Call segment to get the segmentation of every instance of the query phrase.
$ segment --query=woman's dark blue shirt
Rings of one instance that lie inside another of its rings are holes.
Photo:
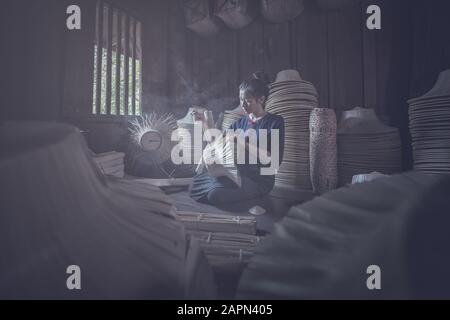
[[[281,164],[283,158],[284,148],[285,129],[283,116],[267,113],[263,117],[255,122],[251,121],[248,116],[244,116],[231,125],[230,129],[236,130],[241,129],[244,134],[251,128],[256,131],[257,143],[259,147],[260,133],[260,129],[266,129],[268,134],[267,139],[267,149],[272,155],[271,145],[272,129],[279,129],[279,163]],[[237,188],[228,178],[222,177],[213,177],[208,175],[206,171],[195,176],[190,189],[191,197],[198,200],[206,196],[212,190],[216,188]],[[260,193],[268,193],[274,188],[275,179],[275,175],[261,175],[261,167],[270,167],[270,165],[262,165],[259,161],[259,157],[256,164],[248,164],[248,152],[246,155],[246,164],[238,164],[237,167],[240,174],[243,179],[251,179],[258,186]],[[244,193],[246,190],[242,190]]]

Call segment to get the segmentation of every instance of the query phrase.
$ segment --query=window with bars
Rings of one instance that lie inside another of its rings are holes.
[[[94,63],[93,102],[92,113],[98,115],[140,115],[142,98],[142,48],[141,44],[142,32],[141,22],[126,12],[103,1],[98,1],[96,15],[96,30],[94,48]]]

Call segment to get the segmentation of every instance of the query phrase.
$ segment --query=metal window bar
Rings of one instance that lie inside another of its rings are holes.
[[[123,11],[108,4],[104,1],[97,0],[96,16],[93,93],[93,114],[119,115],[141,115],[142,93],[142,27],[140,22]]]

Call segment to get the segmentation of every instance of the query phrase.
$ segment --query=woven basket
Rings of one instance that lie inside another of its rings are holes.
[[[337,152],[336,133],[337,129],[336,116],[334,110],[323,108],[316,108],[311,112],[310,121],[310,171],[311,181],[314,192],[321,194],[332,189],[336,188],[337,182]]]
[[[184,11],[186,23],[187,27],[192,30],[196,33],[201,36],[207,37],[215,35],[219,33],[223,25],[219,19],[213,15],[213,8],[209,0],[184,0]]]
[[[224,22],[226,26],[232,29],[237,29],[245,27],[253,21],[257,13],[257,2],[253,0],[214,0],[214,14],[218,17]]]

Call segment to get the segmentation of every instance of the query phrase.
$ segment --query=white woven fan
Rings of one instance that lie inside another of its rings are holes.
[[[156,166],[163,163],[170,159],[171,151],[174,145],[171,139],[172,132],[177,129],[177,125],[176,120],[172,114],[167,114],[160,116],[155,113],[150,113],[152,114],[142,116],[131,121],[129,131],[133,142],[140,148],[145,151],[147,155]]]

